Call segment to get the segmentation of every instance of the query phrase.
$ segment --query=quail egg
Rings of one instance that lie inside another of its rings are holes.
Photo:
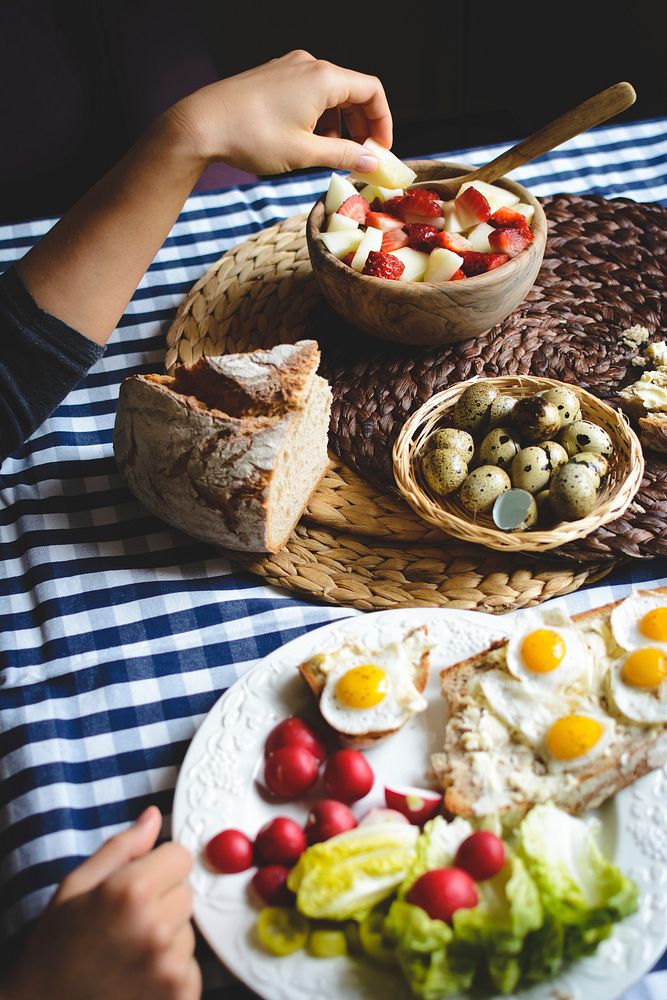
[[[464,507],[473,512],[486,512],[490,510],[499,496],[511,488],[510,478],[505,471],[493,465],[482,465],[470,473],[463,482],[459,493],[459,497]]]
[[[587,467],[596,474],[598,481],[598,486],[608,473],[609,465],[604,456],[598,453],[585,451],[575,454],[570,460],[571,463],[578,463]]]
[[[512,412],[517,401],[516,397],[509,395],[498,395],[493,400],[489,412],[489,426],[492,428],[502,426],[506,426],[511,420]]]
[[[512,412],[512,423],[523,439],[529,443],[536,443],[543,440],[547,440],[557,433],[560,427],[560,420],[557,407],[540,396],[535,395],[519,399]]]
[[[541,519],[549,519],[552,513],[549,501],[549,497],[550,493],[549,489],[545,489],[535,494],[535,499],[537,506],[539,515]]]
[[[543,441],[538,446],[546,452],[550,467],[552,472],[568,461],[568,455],[565,449],[558,442],[552,441]]]
[[[483,382],[477,382],[467,388],[455,403],[453,414],[453,421],[456,427],[474,434],[483,432],[489,424],[489,413],[492,402],[498,395],[498,389]]]
[[[506,468],[520,449],[520,445],[513,436],[512,432],[501,426],[490,431],[481,442],[479,450],[479,459],[482,464],[496,465],[502,468]]]
[[[510,474],[513,487],[527,491],[532,494],[538,493],[545,488],[550,478],[551,468],[547,454],[543,448],[535,446],[530,446],[520,450],[512,461]]]
[[[524,531],[531,527],[538,521],[538,509],[534,497],[525,490],[517,489],[511,489],[499,496],[494,503],[492,516],[496,526],[505,531]]]
[[[595,481],[589,469],[579,464],[572,464],[568,463],[557,470],[551,481],[549,491],[549,504],[557,515],[564,520],[575,520],[586,516],[592,512],[596,503],[596,490]]]
[[[473,457],[475,447],[473,437],[465,431],[455,428],[448,427],[436,430],[428,436],[424,448],[423,454],[436,449],[451,449],[458,452],[466,462],[470,462]]]
[[[468,467],[466,462],[459,452],[449,448],[437,448],[424,455],[421,461],[422,472],[428,485],[435,493],[444,496],[456,490],[464,481],[468,473]]]
[[[539,394],[542,398],[556,406],[559,414],[561,428],[566,426],[577,420],[581,419],[581,413],[579,400],[576,394],[570,389],[564,386],[551,388],[543,391]]]
[[[608,458],[613,455],[613,445],[609,434],[601,427],[587,420],[578,420],[566,427],[559,436],[559,441],[566,449],[570,457],[580,452],[588,451],[598,453]]]

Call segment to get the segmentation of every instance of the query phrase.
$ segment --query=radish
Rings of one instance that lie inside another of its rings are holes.
[[[370,810],[359,822],[358,826],[363,826],[376,825],[386,823],[410,823],[404,814],[393,809],[377,807]]]
[[[385,791],[385,800],[388,808],[396,810],[401,813],[413,824],[422,825],[437,814],[440,810],[442,803],[442,795],[434,791],[408,786],[386,786]]]
[[[256,836],[255,849],[260,859],[268,865],[293,865],[306,848],[306,835],[300,826],[293,820],[287,817],[276,817],[264,825]]]
[[[479,830],[470,835],[460,844],[455,857],[455,865],[464,870],[472,877],[479,881],[491,878],[498,874],[504,866],[505,860],[505,848],[502,840],[491,831]]]
[[[471,908],[477,905],[479,898],[475,884],[468,873],[458,868],[444,868],[426,871],[412,886],[407,895],[408,902],[425,910],[431,919],[438,919],[450,924],[453,913],[462,908]]]
[[[249,838],[243,833],[236,829],[227,829],[222,831],[209,840],[205,848],[205,855],[210,865],[221,873],[228,874],[241,872],[250,868],[253,863],[253,845]]]
[[[355,827],[357,822],[353,814],[347,805],[336,800],[326,799],[318,802],[311,808],[306,823],[305,830],[309,845],[327,840],[332,837]]]

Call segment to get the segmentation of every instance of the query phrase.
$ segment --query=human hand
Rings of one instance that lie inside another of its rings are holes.
[[[158,809],[150,806],[129,829],[111,838],[92,856],[63,880],[22,953],[2,996],[12,1000],[33,1000],[44,997],[57,1000],[194,1000],[201,996],[201,977],[194,955],[194,932],[190,922],[192,898],[186,879],[192,863],[189,853],[177,843],[165,843],[151,852],[162,824]]]
[[[238,168],[257,173],[272,174],[313,166],[369,172],[375,169],[376,161],[360,144],[370,136],[389,149],[392,142],[392,119],[382,85],[377,78],[340,67],[314,57],[305,51],[297,50],[253,69],[203,88],[173,106],[168,115],[179,123],[199,156],[207,163],[222,160]],[[341,114],[352,138],[348,140],[340,138]],[[320,134],[314,133],[319,121]]]

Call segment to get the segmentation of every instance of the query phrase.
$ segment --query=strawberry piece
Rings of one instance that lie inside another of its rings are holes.
[[[442,215],[441,208],[439,201],[428,198],[424,198],[421,194],[421,189],[418,189],[420,193],[416,194],[410,193],[405,196],[401,204],[397,209],[397,213],[404,221],[427,222],[432,218],[438,217]]]
[[[455,199],[455,209],[458,216],[467,228],[478,223],[487,221],[491,214],[489,203],[483,194],[474,187],[469,187]]]
[[[465,279],[466,276],[462,268],[459,268],[452,276],[449,280],[454,281]]]
[[[461,267],[466,277],[469,277],[481,274],[500,266],[509,260],[509,255],[502,253],[488,253],[473,251],[464,251],[462,255],[463,257],[463,263]]]
[[[528,246],[534,239],[532,232],[526,227],[523,229],[516,229],[512,228],[496,229],[489,235],[489,243],[493,250],[501,254],[506,254],[510,257],[514,257]]]
[[[345,257],[341,258],[342,262],[350,266],[355,255],[355,251],[348,253]]]
[[[507,228],[530,229],[524,215],[507,207],[501,207],[489,217],[488,224],[494,228]]]
[[[338,209],[338,214],[349,217],[364,225],[370,207],[368,202],[360,195],[354,195],[345,200]]]
[[[373,212],[382,212],[384,208],[384,204],[380,198],[376,197],[370,204],[370,210]]]
[[[433,226],[428,224],[408,224],[406,227],[406,232],[408,236],[408,244],[412,249],[427,253],[431,251],[434,245],[433,241],[439,234],[439,230]]]
[[[403,229],[403,223],[395,217],[385,213],[370,211],[366,217],[366,226],[375,228],[385,232],[398,228]]]
[[[409,239],[407,232],[402,228],[396,228],[384,233],[381,247],[381,251],[387,253],[408,245]]]
[[[413,188],[407,190],[406,195],[423,201],[439,201],[439,196],[437,192],[423,188]]]
[[[399,280],[405,268],[405,264],[400,260],[391,254],[380,251],[371,251],[368,255],[366,263],[361,274],[393,280]]]
[[[433,241],[433,248],[438,247],[450,250],[458,254],[472,249],[471,245],[468,239],[461,234],[444,231],[438,232]]]
[[[404,196],[396,196],[396,197],[389,199],[382,204],[382,210],[383,212],[394,216],[400,218],[400,209],[402,204],[405,199]]]

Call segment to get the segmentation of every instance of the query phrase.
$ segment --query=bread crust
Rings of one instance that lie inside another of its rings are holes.
[[[508,640],[500,640],[478,654],[441,671],[441,687],[448,714],[443,751],[432,756],[433,768],[443,787],[445,811],[470,818],[480,815],[475,809],[477,794],[471,772],[473,750],[464,748],[462,713],[471,703],[471,688],[481,672],[496,669],[505,662],[502,652]],[[573,815],[597,807],[623,788],[667,762],[667,724],[646,730],[638,725],[632,739],[626,739],[620,751],[613,757],[595,760],[586,768],[567,774],[576,778],[575,786],[563,779],[549,799]],[[611,612],[622,601],[618,600],[571,617],[574,622],[608,622]],[[520,819],[532,805],[534,801],[515,799],[512,804],[498,810],[512,820]],[[651,592],[667,594],[667,587],[652,588]]]
[[[344,733],[327,723],[328,727],[344,747],[358,750],[369,749],[401,730],[402,726],[386,730],[376,731],[358,735],[353,735]],[[319,703],[326,681],[326,676],[317,670],[316,663],[311,659],[298,664],[298,669],[302,677]],[[420,693],[424,692],[428,679],[430,664],[430,654],[427,649],[422,654],[415,668],[414,682],[415,686]],[[426,626],[419,626],[406,633],[405,639],[421,630],[426,631]]]

